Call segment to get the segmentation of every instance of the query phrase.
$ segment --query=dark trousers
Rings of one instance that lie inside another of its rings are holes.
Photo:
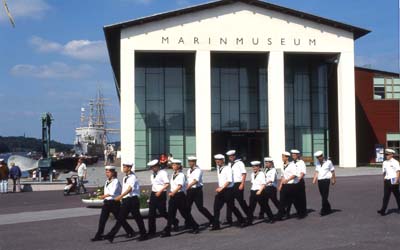
[[[83,183],[84,181],[84,177],[82,176],[83,177],[78,177],[78,193],[82,192],[81,191],[81,188],[84,190],[82,191],[86,193],[86,189]]]
[[[95,237],[98,238],[103,236],[105,228],[105,226],[111,212],[114,215],[115,219],[119,219],[118,218],[120,207],[120,203],[113,200],[104,200],[104,201],[101,212],[99,221],[98,230]],[[128,232],[129,228],[123,228]]]
[[[243,212],[248,216],[249,212],[248,207],[245,200],[244,199],[244,190],[239,190],[239,185],[240,187],[241,183],[235,183],[233,187],[233,196],[234,200],[237,200]],[[227,208],[227,213],[226,218],[228,222],[232,222],[232,211],[228,205]]]
[[[157,211],[160,216],[163,217],[168,220],[168,216],[166,206],[167,197],[167,193],[163,192],[160,196],[161,197],[157,197],[155,192],[152,192],[150,196],[149,209],[148,226],[149,224],[149,233],[152,234],[156,233],[156,223]]]
[[[267,214],[268,218],[272,220],[273,218],[273,214],[267,202],[266,196],[265,193],[265,188],[260,195],[257,195],[258,190],[255,191],[253,190],[250,191],[249,206],[249,212],[248,219],[250,223],[253,221],[254,217],[254,213],[257,203],[258,203],[260,207],[260,211],[262,211]]]
[[[328,200],[329,194],[330,183],[330,179],[324,179],[322,180],[318,180],[318,185],[320,194],[322,199],[322,203],[321,214],[331,213],[331,206]]]
[[[280,206],[280,203],[277,197],[277,188],[273,186],[267,186],[264,191],[265,194],[265,198],[268,205],[269,200],[271,200],[274,205],[278,210]],[[263,217],[266,212],[261,209],[260,210],[260,217]]]
[[[219,217],[220,219],[220,211],[223,207],[226,202],[228,208],[235,214],[235,215],[240,223],[244,223],[244,219],[242,215],[239,210],[235,207],[234,202],[233,188],[226,188],[221,192],[217,194],[216,195],[214,201],[214,221],[213,225],[218,227],[220,224]]]
[[[189,212],[191,212],[191,209],[194,202],[196,206],[200,213],[202,213],[209,221],[211,224],[213,221],[213,217],[207,208],[204,207],[203,202],[203,192],[202,187],[197,187],[199,188],[192,188],[188,190],[187,191],[187,200]]]
[[[296,196],[294,199],[294,201],[290,202],[287,208],[287,214],[289,217],[291,209],[293,203],[297,201],[299,210],[297,211],[299,216],[305,216],[307,213],[307,205],[306,196],[305,183],[304,179],[301,179],[297,184],[293,184],[295,185],[296,192]]]
[[[387,208],[390,199],[390,195],[392,192],[396,200],[398,208],[400,209],[400,197],[399,184],[392,185],[391,182],[391,180],[385,180],[384,183],[384,194],[383,198],[382,207],[381,211],[385,212]]]
[[[169,233],[171,230],[172,225],[176,223],[176,215],[178,210],[183,218],[184,218],[187,225],[193,229],[197,229],[199,226],[195,221],[192,216],[189,210],[186,198],[186,195],[182,192],[178,192],[172,197],[170,197],[168,204],[168,221],[167,225],[164,230],[164,231]]]
[[[122,199],[122,200],[118,216],[117,222],[112,229],[109,234],[111,236],[115,236],[118,232],[121,226],[123,227],[128,234],[134,232],[134,231],[130,225],[128,224],[126,220],[129,213],[131,213],[138,226],[140,234],[145,235],[146,234],[146,230],[144,224],[143,219],[140,213],[140,205],[139,198],[136,196],[132,197],[130,197]]]
[[[280,206],[279,208],[278,217],[281,218],[287,214],[287,210],[290,204],[293,204],[295,207],[297,212],[299,212],[299,205],[298,198],[297,189],[295,184],[283,184],[280,193]]]

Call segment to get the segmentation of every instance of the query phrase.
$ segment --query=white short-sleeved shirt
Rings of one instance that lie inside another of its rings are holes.
[[[391,160],[386,160],[383,162],[382,169],[383,173],[385,173],[385,179],[388,180],[393,179],[391,178],[396,178],[397,174],[397,173],[395,172],[400,171],[400,168],[399,163],[396,159],[392,158]]]
[[[329,160],[323,161],[322,166],[319,161],[317,161],[315,171],[318,172],[318,180],[330,179],[332,176],[332,171],[336,170],[335,169],[331,161]]]
[[[267,186],[270,186],[277,187],[277,172],[276,168],[272,167],[270,168],[266,168],[265,173],[266,180]]]
[[[193,169],[188,169],[187,172],[187,183],[190,184],[195,180],[198,182],[190,188],[196,188],[201,187],[203,186],[203,182],[202,178],[203,174],[201,169],[197,166],[192,170]]]
[[[165,170],[159,170],[156,174],[152,174],[151,177],[152,188],[152,192],[158,192],[163,188],[165,184],[170,183],[169,181],[168,174]]]
[[[106,196],[105,200],[113,200],[118,196],[121,194],[121,185],[118,179],[117,178],[113,178],[113,179],[109,181],[109,180],[106,181],[104,187],[104,195],[111,195],[107,197]]]
[[[233,182],[236,183],[242,182],[242,175],[247,173],[245,167],[244,163],[239,159],[236,160],[232,163],[234,164],[230,163],[227,165],[231,167],[233,174]]]
[[[223,187],[227,182],[231,182],[230,183],[227,187],[228,188],[230,188],[234,186],[233,177],[232,168],[228,166],[224,166],[220,167],[218,165],[217,169],[218,177],[218,181],[219,187]]]
[[[132,197],[141,195],[140,194],[140,186],[136,176],[134,173],[131,173],[123,178],[122,189],[122,193],[123,193],[128,190],[129,186],[130,187],[132,188],[130,192],[123,197],[124,198]]]
[[[288,184],[296,184],[298,181],[297,174],[298,174],[297,170],[297,166],[292,162],[289,162],[285,167],[285,164],[282,168],[282,172],[281,176],[283,176],[286,180],[290,178],[290,177],[294,175],[296,177],[288,182]]]
[[[252,191],[256,191],[261,189],[262,185],[266,185],[266,177],[264,173],[265,172],[260,171],[256,174],[253,172],[251,175],[251,181],[252,185],[251,189]]]
[[[304,161],[302,160],[298,160],[293,162],[296,164],[298,173],[297,176],[300,176],[301,173],[305,173],[303,174],[306,175],[306,165]]]
[[[186,179],[184,173],[180,172],[177,173],[172,175],[171,177],[170,184],[171,184],[170,188],[171,192],[177,189],[180,184],[183,187],[177,192],[182,192],[186,191]]]
[[[85,163],[81,163],[79,167],[78,168],[77,173],[79,177],[83,177],[85,175],[85,171],[87,170],[86,164]]]

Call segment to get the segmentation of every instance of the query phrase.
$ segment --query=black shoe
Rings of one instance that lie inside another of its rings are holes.
[[[100,241],[102,241],[104,238],[102,236],[96,236],[90,240],[93,242]]]
[[[129,232],[126,236],[126,238],[131,238],[135,237],[136,233],[134,232],[130,233]]]
[[[163,231],[160,237],[163,238],[167,237],[171,237],[171,236],[170,232]]]
[[[114,237],[114,236],[107,235],[103,237],[105,238],[103,239],[110,241],[108,242],[113,243]]]
[[[224,222],[223,221],[222,225],[227,225],[232,226],[233,224],[234,223],[230,220],[228,220]]]
[[[240,222],[239,225],[242,229],[243,228],[249,226],[249,223],[247,222]]]
[[[259,215],[258,219],[261,220],[263,220],[265,218],[264,215]]]
[[[382,216],[385,216],[386,214],[386,212],[382,210],[379,210],[376,212]]]
[[[173,226],[173,231],[178,232],[179,230],[179,220],[176,220]]]
[[[196,229],[192,229],[191,234],[198,234],[200,232],[198,228],[194,228]]]
[[[274,224],[275,223],[275,219],[274,218],[270,218],[266,220],[265,219],[265,223]]]
[[[138,241],[144,241],[148,239],[148,235],[146,234],[141,234],[139,238],[138,237]]]
[[[221,227],[218,225],[213,225],[211,229],[210,230],[210,231],[214,231],[221,230]]]

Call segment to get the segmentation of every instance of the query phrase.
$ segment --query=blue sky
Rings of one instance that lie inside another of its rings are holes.
[[[21,135],[40,137],[40,115],[44,112],[52,112],[55,119],[53,126],[53,139],[67,143],[72,143],[74,138],[74,128],[79,125],[80,108],[94,95],[98,86],[102,88],[105,96],[109,98],[108,115],[119,121],[119,106],[105,46],[102,28],[105,25],[205,2],[200,0],[56,0],[8,0],[10,10],[13,14],[16,22],[16,28],[12,28],[6,17],[4,10],[0,7],[0,136]],[[270,0],[270,2],[340,21],[372,30],[372,33],[356,42],[356,64],[384,70],[399,72],[399,42],[399,9],[397,0],[351,0],[322,1],[318,0]]]

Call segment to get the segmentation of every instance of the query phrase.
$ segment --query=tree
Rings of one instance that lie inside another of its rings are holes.
[[[7,14],[7,16],[8,16],[11,23],[14,28],[15,26],[15,22],[9,10],[6,0],[2,0],[3,2],[4,8]]]

